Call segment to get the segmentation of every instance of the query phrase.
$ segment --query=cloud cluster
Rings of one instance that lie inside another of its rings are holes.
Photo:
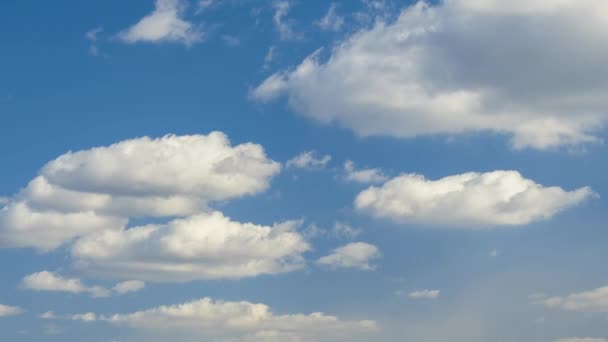
[[[377,267],[371,263],[382,256],[376,246],[362,242],[356,242],[354,243],[350,243],[344,246],[334,249],[329,255],[319,258],[317,262],[322,265],[328,266],[332,268],[352,268],[367,271],[373,270]]]
[[[426,290],[421,290],[410,292],[408,295],[409,298],[416,299],[435,299],[439,298],[440,294],[440,290],[432,290],[424,289]]]
[[[433,134],[452,135],[475,132],[492,132],[511,136],[514,148],[545,148],[601,141],[597,133],[608,120],[608,69],[603,66],[608,56],[608,23],[605,14],[608,10],[607,2],[590,0],[521,0],[511,1],[445,0],[434,6],[421,1],[405,9],[394,22],[379,21],[371,29],[363,29],[333,48],[326,61],[321,60],[319,52],[314,53],[294,69],[274,73],[251,92],[254,99],[265,102],[284,95],[295,111],[323,123],[336,123],[361,135],[381,135],[405,137]]]
[[[363,183],[378,183],[386,181],[388,178],[381,169],[376,168],[360,169],[356,169],[353,161],[347,160],[344,164],[344,170],[346,174],[345,179],[350,182]]]
[[[0,318],[2,317],[6,317],[19,315],[23,313],[25,311],[19,307],[15,306],[11,306],[2,304],[0,304]]]
[[[157,331],[169,333],[177,331],[189,331],[202,337],[213,338],[225,338],[261,340],[266,340],[270,337],[283,337],[300,338],[304,340],[343,340],[364,333],[376,331],[377,327],[375,321],[346,321],[323,313],[278,315],[273,313],[267,305],[247,302],[233,302],[215,301],[209,298],[197,300],[177,305],[164,306],[128,314],[117,314],[101,318],[111,324],[124,325],[138,329]],[[290,341],[294,339],[282,339]]]
[[[204,210],[210,202],[232,199],[261,192],[269,186],[269,180],[280,171],[280,164],[267,158],[262,147],[251,143],[232,146],[225,135],[219,131],[206,135],[178,136],[169,135],[155,140],[147,137],[123,141],[109,146],[74,152],[69,152],[46,164],[35,179],[0,210],[0,247],[31,247],[43,250],[52,250],[77,237],[100,231],[120,232],[126,225],[129,218],[165,217],[194,215]]]
[[[608,287],[602,287],[593,290],[571,294],[564,297],[554,297],[542,299],[536,302],[549,308],[553,308],[571,311],[590,313],[608,313]]]
[[[388,218],[398,222],[463,226],[474,228],[484,225],[522,225],[551,217],[561,211],[578,204],[596,195],[587,186],[570,192],[558,187],[546,187],[524,178],[516,171],[494,171],[485,173],[472,172],[450,176],[436,180],[429,180],[418,174],[406,174],[393,178],[379,187],[372,186],[358,194],[355,200],[355,206],[359,211],[369,213],[377,217]]]
[[[311,248],[302,236],[294,231],[298,222],[288,221],[271,227],[233,221],[216,211],[174,220],[164,224],[152,224],[119,231],[104,231],[81,238],[74,245],[71,252],[78,268],[95,274],[125,279],[133,278],[161,282],[187,281],[197,279],[243,278],[265,274],[274,274],[292,271],[303,267],[304,261],[301,254]]]
[[[314,169],[318,169],[326,167],[331,160],[333,158],[329,155],[318,156],[315,151],[307,151],[303,152],[291,159],[286,162],[286,166],[289,168]]]
[[[94,298],[99,298],[108,297],[114,294],[121,295],[131,292],[139,291],[145,287],[145,282],[134,280],[122,282],[115,285],[112,290],[99,286],[87,286],[78,278],[66,278],[53,272],[46,271],[42,271],[25,276],[22,281],[22,288],[37,291],[41,291],[64,292],[78,294],[85,293]]]
[[[203,38],[203,33],[198,27],[182,18],[184,11],[187,6],[187,2],[183,0],[156,0],[154,11],[146,16],[129,28],[119,33],[118,38],[126,43],[149,42],[159,43],[164,42],[170,42],[181,43],[188,46],[200,42]]]

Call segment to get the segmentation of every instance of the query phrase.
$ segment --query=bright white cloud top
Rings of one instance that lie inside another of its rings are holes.
[[[608,286],[587,291],[568,295],[564,297],[554,297],[543,299],[538,302],[549,308],[553,308],[571,311],[590,313],[608,313]]]
[[[247,302],[233,302],[215,301],[209,298],[197,300],[177,305],[164,306],[128,314],[116,314],[102,319],[112,324],[124,325],[137,329],[160,331],[167,333],[187,331],[202,337],[226,338],[264,340],[271,338],[277,338],[282,341],[287,340],[342,340],[368,332],[374,332],[377,328],[375,322],[367,320],[357,321],[347,321],[322,313],[277,315],[266,305]]]
[[[109,146],[74,152],[69,152],[46,164],[38,176],[0,210],[0,247],[32,247],[42,250],[51,250],[79,236],[100,231],[119,231],[125,227],[129,218],[187,216],[196,214],[205,209],[210,202],[227,200],[255,194],[266,190],[272,177],[280,171],[280,164],[269,159],[260,145],[249,143],[231,146],[227,137],[222,132],[214,132],[207,135],[178,136],[170,135],[156,139],[146,137],[123,141]]]
[[[287,272],[302,268],[305,264],[301,254],[311,248],[301,235],[293,230],[298,223],[294,221],[285,222],[271,227],[233,221],[219,212],[210,212],[172,221],[166,224],[141,226],[119,231],[105,231],[83,237],[73,245],[72,254],[78,267],[85,271],[95,274],[125,279],[135,279],[163,282],[176,282],[203,279],[240,278]]]
[[[485,173],[472,172],[450,176],[436,180],[428,180],[423,176],[415,174],[404,174],[390,180],[378,187],[372,186],[358,194],[355,200],[356,209],[380,218],[388,218],[397,222],[463,226],[478,228],[487,225],[523,225],[550,218],[559,212],[579,204],[597,195],[589,188],[585,187],[570,191],[566,191],[559,187],[546,187],[524,177],[516,171],[494,171]]]
[[[295,111],[323,123],[334,123],[353,130],[360,135],[385,135],[405,138],[431,134],[453,135],[472,132],[493,132],[511,135],[514,148],[535,148],[540,149],[600,141],[597,132],[608,119],[608,70],[604,64],[608,57],[608,6],[605,1],[583,0],[516,0],[512,1],[445,0],[434,6],[420,2],[404,10],[395,22],[379,22],[372,28],[359,31],[332,49],[327,60],[323,61],[319,50],[294,69],[274,73],[253,90],[252,97],[260,101],[268,101],[284,95]]]
[[[414,299],[438,299],[440,295],[440,290],[432,290],[424,289],[426,290],[421,290],[410,292],[408,295],[409,298]]]
[[[286,162],[286,166],[292,168],[310,169],[321,168],[325,168],[332,158],[330,155],[326,155],[320,156],[314,151],[307,151],[299,154]]]
[[[333,268],[352,268],[367,271],[375,270],[376,266],[372,264],[376,259],[380,258],[381,254],[376,246],[362,242],[354,242],[335,249],[328,255],[318,259],[317,263]]]
[[[154,11],[129,28],[118,35],[119,39],[126,43],[149,42],[157,43],[168,42],[172,42],[181,43],[188,46],[200,42],[203,38],[203,33],[198,27],[182,18],[182,16],[188,4],[183,0],[156,0],[155,9]]]
[[[19,307],[15,306],[11,306],[2,304],[0,304],[0,318],[5,317],[14,316],[22,314],[25,311]]]
[[[40,291],[63,292],[77,294],[85,293],[94,298],[102,298],[112,296],[113,292],[101,286],[87,286],[78,278],[66,278],[56,273],[47,271],[42,271],[25,276],[22,281],[21,288],[29,290]],[[145,282],[132,280],[119,283],[113,288],[114,294],[122,295],[131,292],[135,292],[140,290],[145,286]]]

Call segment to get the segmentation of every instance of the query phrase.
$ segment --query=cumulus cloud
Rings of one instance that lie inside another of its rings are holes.
[[[314,23],[323,31],[339,31],[342,27],[344,23],[344,18],[336,13],[337,5],[336,3],[332,3],[324,17]]]
[[[2,304],[0,304],[0,317],[4,317],[20,315],[25,311],[19,307],[15,306],[11,306]]]
[[[368,271],[373,270],[377,267],[371,263],[382,256],[376,246],[362,242],[354,242],[356,243],[351,243],[333,250],[329,255],[321,257],[317,262],[322,265],[325,265],[334,268],[353,268]]]
[[[332,158],[330,155],[318,156],[315,151],[307,151],[302,153],[287,161],[286,166],[289,168],[301,168],[306,169],[325,168]]]
[[[347,160],[344,164],[344,170],[346,174],[345,179],[350,182],[365,183],[378,183],[386,181],[388,178],[383,172],[383,171],[377,168],[361,169],[356,169],[353,161]]]
[[[79,278],[65,278],[55,273],[47,271],[42,271],[25,276],[22,281],[22,288],[30,290],[39,291],[67,292],[76,294],[85,293],[95,298],[109,297],[112,293],[107,289],[100,286],[86,286]]]
[[[219,212],[210,212],[171,221],[166,224],[146,225],[119,231],[105,231],[85,236],[76,242],[71,251],[77,267],[85,271],[107,276],[164,282],[186,281],[200,279],[242,278],[266,274],[274,274],[292,271],[303,267],[304,261],[301,254],[309,249],[309,245],[299,233],[293,231],[298,222],[288,221],[271,227],[233,221]]]
[[[145,137],[123,141],[112,145],[74,152],[69,152],[46,164],[39,173],[22,191],[0,209],[0,247],[32,247],[43,250],[51,250],[75,238],[92,232],[110,230],[119,231],[125,227],[129,218],[186,216],[195,214],[206,208],[209,202],[227,200],[261,192],[267,188],[272,177],[280,171],[280,164],[267,158],[262,147],[251,143],[231,146],[227,137],[222,132],[214,132],[207,135],[178,136],[170,135],[155,139]]]
[[[560,1],[530,0],[503,1],[495,0],[442,0],[436,6],[420,2],[404,9],[395,21],[379,21],[371,28],[362,29],[333,48],[327,60],[321,60],[319,53],[314,53],[294,69],[277,72],[262,82],[251,94],[254,99],[266,102],[284,95],[296,112],[326,124],[334,123],[353,130],[361,136],[382,135],[406,138],[432,134],[453,135],[475,132],[492,132],[511,136],[514,148],[535,148],[540,149],[600,141],[598,132],[608,119],[608,69],[603,66],[608,56],[608,4],[602,1],[588,0],[564,0]]]
[[[416,299],[438,299],[440,295],[440,291],[438,290],[432,290],[424,289],[426,290],[421,290],[410,292],[408,295],[409,298]]]
[[[537,304],[541,304],[549,308],[560,309],[570,311],[594,313],[608,313],[608,287],[602,287],[593,290],[571,294],[564,297],[559,297],[541,298],[535,301]]]
[[[129,28],[118,34],[119,39],[126,43],[149,42],[161,43],[162,42],[172,42],[181,43],[188,46],[200,42],[203,38],[203,33],[200,29],[190,22],[186,21],[182,17],[187,6],[187,2],[183,0],[156,0],[154,11]]]
[[[570,191],[566,191],[559,187],[546,187],[524,178],[516,171],[494,171],[485,173],[472,172],[450,176],[436,180],[429,180],[420,175],[412,174],[403,174],[388,181],[380,187],[372,186],[360,193],[355,200],[355,209],[382,218],[389,218],[397,222],[450,225],[461,226],[466,225],[471,228],[477,228],[483,225],[522,225],[541,220],[550,218],[559,212],[574,206],[595,195],[590,188],[585,187]]]
[[[164,306],[128,314],[117,314],[101,318],[111,324],[124,325],[137,329],[157,331],[169,333],[173,331],[189,331],[203,337],[245,339],[249,337],[255,340],[263,340],[268,337],[287,336],[297,337],[307,340],[316,340],[328,338],[342,340],[359,334],[372,332],[377,329],[375,321],[347,321],[322,313],[277,315],[266,305],[247,302],[233,302],[215,301],[209,298],[204,298],[199,300],[176,305]]]

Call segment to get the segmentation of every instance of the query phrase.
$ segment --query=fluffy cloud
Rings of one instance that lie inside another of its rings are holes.
[[[521,225],[548,218],[563,210],[576,205],[595,195],[588,186],[570,192],[557,187],[546,187],[524,178],[517,171],[494,171],[486,173],[477,173],[473,172],[450,176],[437,180],[427,180],[423,176],[414,174],[405,174],[394,178],[379,187],[370,187],[359,194],[355,200],[355,206],[359,211],[366,212],[378,217],[389,218],[399,222],[452,225],[460,226],[465,225],[475,228],[481,225]]]
[[[22,281],[22,288],[37,291],[44,291],[65,292],[78,294],[82,293],[86,293],[95,298],[109,297],[111,293],[108,289],[98,286],[86,286],[79,278],[65,278],[52,272],[47,271],[43,271],[25,276]]]
[[[294,31],[293,24],[293,20],[286,19],[287,14],[288,15],[292,5],[290,1],[286,0],[276,1],[275,0],[274,5],[275,13],[273,17],[273,22],[277,31],[278,31],[279,35],[282,40],[295,40],[300,38],[299,34]]]
[[[485,0],[444,0],[433,6],[420,2],[403,10],[394,22],[379,22],[371,28],[361,30],[334,47],[326,61],[321,61],[319,53],[314,53],[294,69],[275,73],[262,82],[252,93],[253,99],[268,101],[280,96],[286,96],[291,107],[298,112],[323,123],[336,123],[361,135],[385,135],[399,137],[411,137],[430,134],[458,134],[484,131],[511,135],[514,148],[529,147],[543,149],[556,146],[600,141],[597,132],[608,120],[608,69],[603,66],[608,57],[608,3],[594,0],[517,0],[513,1]]]
[[[550,308],[562,309],[563,310],[580,312],[601,313],[608,313],[608,287],[602,287],[589,291],[576,293],[563,297],[554,297],[541,299],[536,302]]]
[[[244,339],[263,340],[268,337],[287,336],[296,337],[308,340],[321,340],[329,338],[333,341],[347,339],[362,333],[372,332],[377,329],[374,321],[347,321],[341,320],[337,317],[321,313],[276,315],[266,305],[247,302],[232,302],[214,301],[208,297],[198,300],[177,305],[164,306],[128,314],[118,314],[101,318],[111,324],[124,325],[139,329],[164,332],[179,331],[190,331],[206,337]]]
[[[69,152],[46,164],[35,178],[13,199],[0,208],[0,247],[33,247],[43,250],[53,249],[75,238],[95,231],[108,230],[120,231],[131,217],[153,217],[186,216],[200,212],[209,202],[226,200],[262,192],[268,187],[270,179],[280,170],[280,164],[267,158],[262,147],[251,143],[231,146],[227,137],[222,132],[214,132],[207,135],[178,136],[170,135],[156,139],[146,137],[123,141],[112,145],[74,152]]]
[[[76,321],[89,322],[93,322],[97,321],[97,316],[95,313],[89,312],[88,313],[80,314],[75,314],[70,317],[70,319]]]
[[[122,32],[117,36],[123,41],[127,43],[146,42],[174,42],[184,44],[188,46],[201,41],[203,37],[203,34],[198,27],[187,21],[182,18],[183,12],[187,6],[187,2],[183,0],[157,0],[155,6],[155,10],[151,13],[143,18],[133,26]]]
[[[381,170],[376,168],[356,170],[355,165],[351,160],[347,160],[344,164],[344,170],[346,174],[345,179],[350,182],[365,183],[378,183],[386,181],[388,178]]]
[[[334,268],[353,268],[363,270],[374,270],[375,266],[370,263],[374,260],[380,258],[381,255],[376,246],[367,243],[359,242],[351,243],[333,250],[331,254],[320,258],[317,262],[322,265],[325,265]]]
[[[120,294],[124,294],[139,291],[145,287],[145,282],[137,280],[131,280],[129,281],[125,281],[117,284],[112,288],[116,293]]]
[[[330,155],[319,156],[313,151],[305,151],[286,162],[286,167],[299,168],[309,169],[318,168],[324,168],[332,159]]]
[[[166,224],[139,226],[120,231],[105,231],[89,235],[78,240],[72,248],[72,255],[77,261],[76,265],[87,272],[120,278],[132,278],[163,282],[187,281],[197,279],[239,278],[293,271],[302,267],[304,262],[301,254],[310,248],[301,235],[293,230],[298,222],[287,222],[270,227],[233,221],[219,212],[209,212],[181,219],[174,220]]]
[[[19,307],[15,306],[10,306],[2,304],[0,304],[0,317],[5,317],[19,315],[21,314],[25,311]]]
[[[439,290],[429,290],[425,289],[425,290],[414,291],[408,294],[408,298],[409,297],[413,299],[435,299],[439,298],[440,292]]]

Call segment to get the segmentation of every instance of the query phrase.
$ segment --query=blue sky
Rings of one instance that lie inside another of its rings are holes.
[[[0,185],[0,333],[6,341],[262,341],[607,342],[608,277],[602,268],[606,253],[606,131],[608,90],[606,4],[596,0],[528,1],[460,0],[426,2],[379,0],[344,1],[152,0],[43,3],[25,0],[0,3],[2,58],[0,65],[0,153],[3,168]]]

